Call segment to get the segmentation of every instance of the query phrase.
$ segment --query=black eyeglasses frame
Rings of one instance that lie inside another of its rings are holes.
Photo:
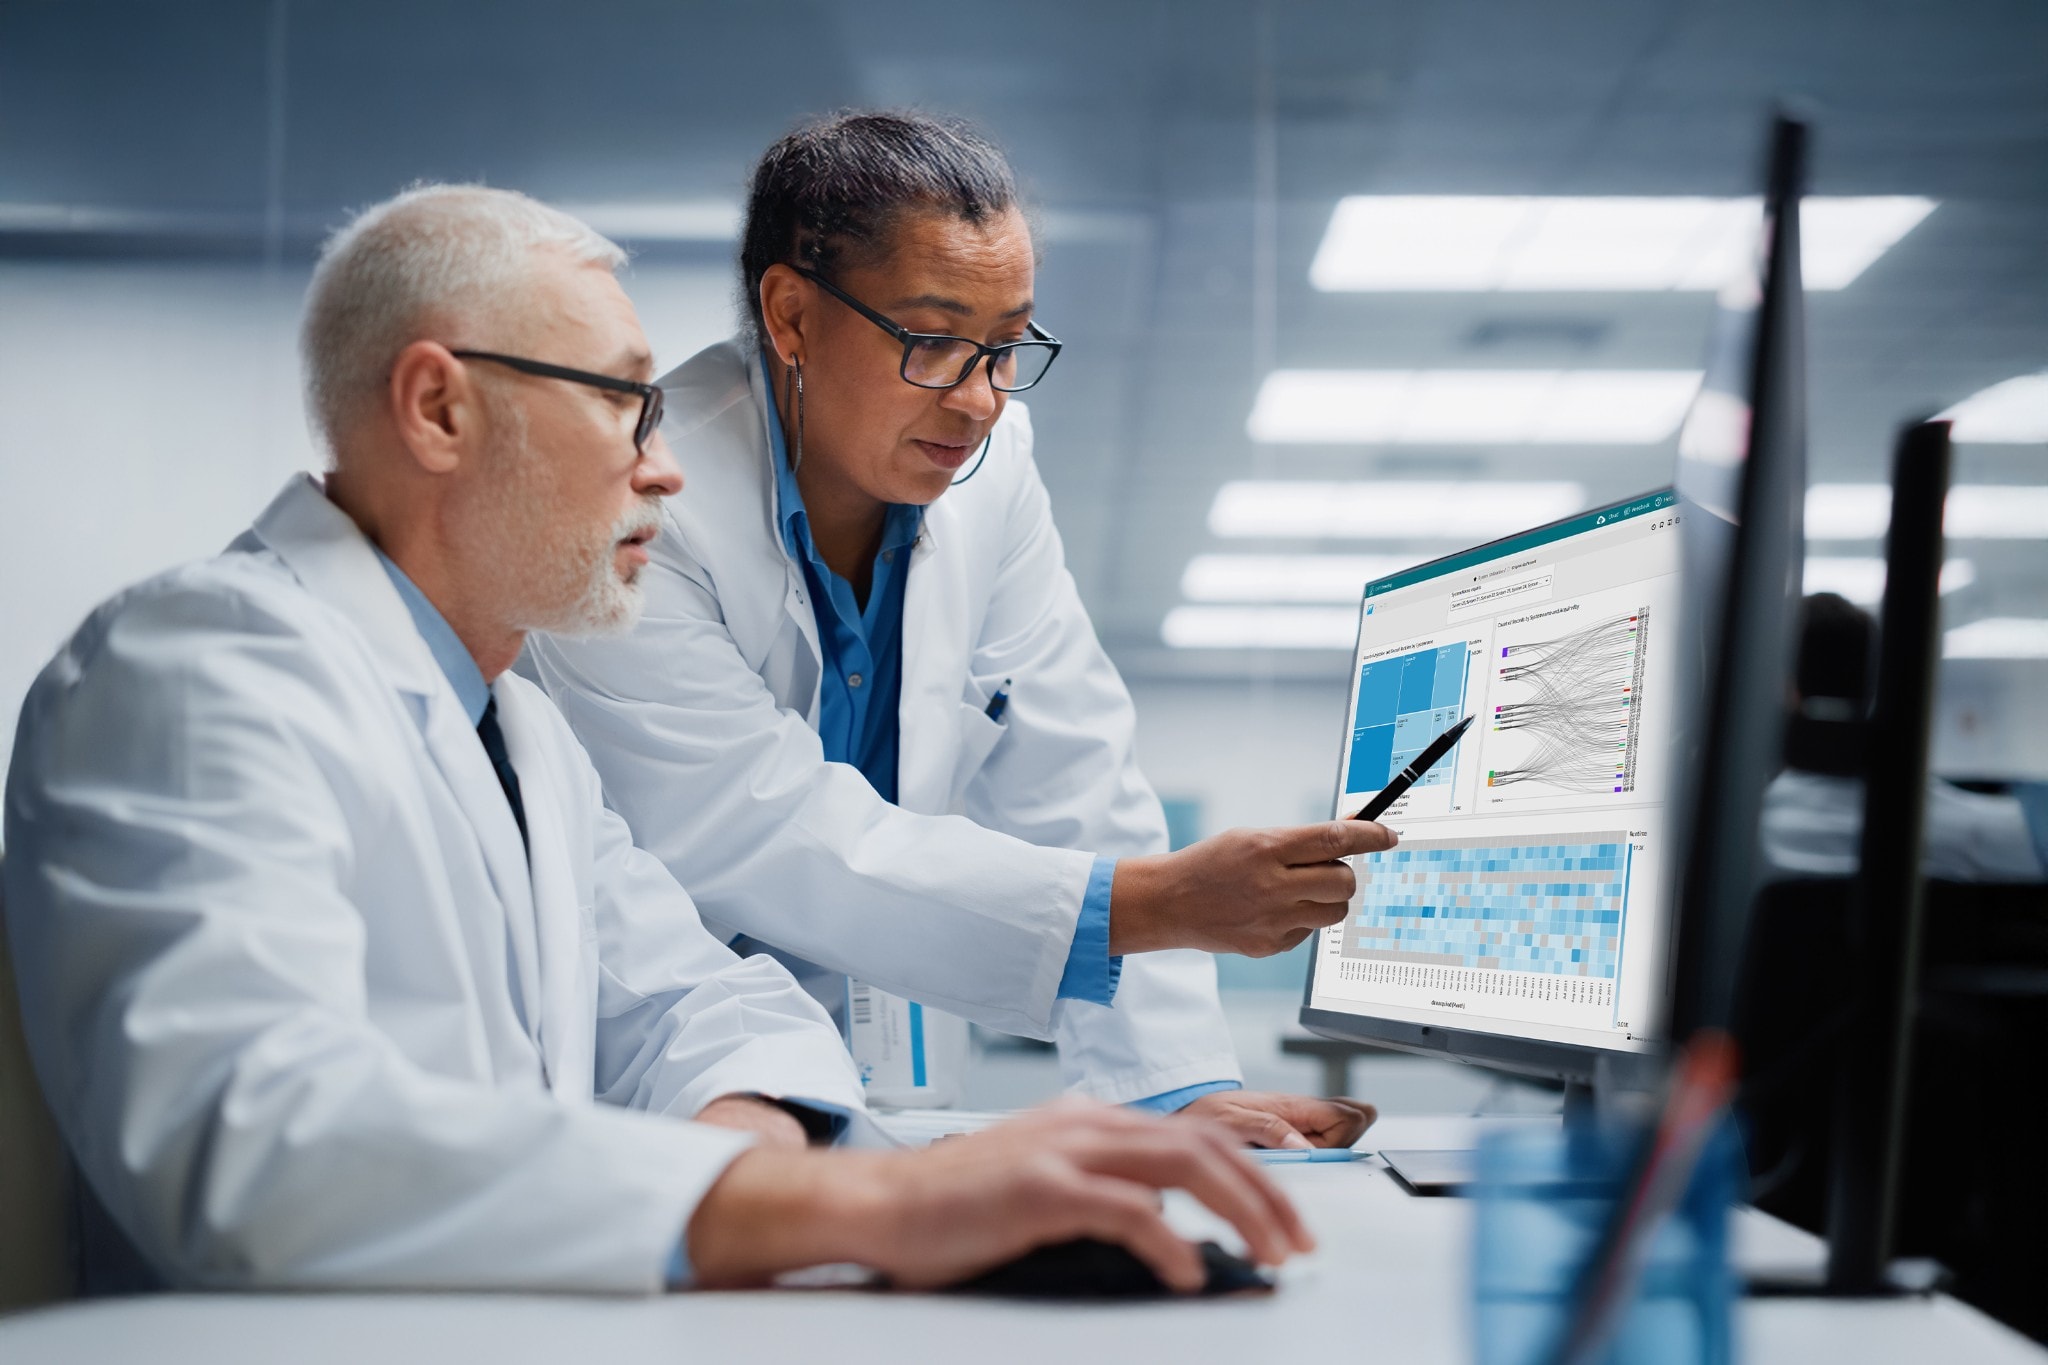
[[[612,392],[636,395],[641,398],[641,411],[634,430],[634,449],[643,450],[646,441],[659,426],[665,407],[663,391],[654,384],[622,379],[521,357],[485,351],[463,349],[450,351],[457,358],[490,361],[531,375],[576,383]]]
[[[1028,339],[991,346],[957,335],[913,332],[855,298],[815,270],[801,265],[791,267],[797,274],[815,284],[898,341],[904,347],[898,373],[908,384],[928,390],[941,391],[958,387],[986,360],[991,388],[1002,393],[1024,392],[1042,382],[1064,345],[1034,321],[1026,323],[1032,336]],[[955,342],[974,347],[974,354],[964,363],[956,379],[946,384],[925,384],[909,376],[908,369],[914,348],[920,343]],[[1027,347],[1050,349],[1045,368],[1027,384],[1006,388],[996,382],[994,364],[1001,354]]]

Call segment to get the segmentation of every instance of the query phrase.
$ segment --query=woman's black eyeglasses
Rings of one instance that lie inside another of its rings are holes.
[[[1028,324],[1032,339],[988,346],[963,337],[912,332],[854,298],[813,269],[794,265],[793,269],[896,339],[904,347],[900,370],[902,379],[921,388],[944,390],[963,383],[984,358],[988,359],[990,386],[999,392],[1012,393],[1030,389],[1044,377],[1063,345],[1032,322]]]
[[[510,355],[472,350],[455,350],[450,353],[462,359],[477,359],[507,366],[528,374],[577,383],[608,391],[636,395],[641,399],[641,410],[634,432],[634,448],[640,450],[659,425],[664,411],[663,391],[655,385],[612,377]]]

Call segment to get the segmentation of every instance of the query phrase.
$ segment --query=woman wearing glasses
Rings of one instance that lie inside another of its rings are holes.
[[[1134,761],[1132,705],[1078,598],[1035,466],[1028,414],[1012,397],[1044,379],[1062,347],[1033,317],[1034,249],[1007,163],[964,127],[912,115],[857,114],[802,127],[766,152],[753,178],[741,259],[748,334],[705,351],[664,378],[664,432],[688,479],[651,554],[642,627],[625,640],[536,640],[528,663],[570,718],[639,841],[677,873],[713,927],[782,957],[841,1020],[876,1100],[943,1104],[955,1095],[967,1020],[1057,1040],[1067,1083],[1099,1099],[1217,1117],[1257,1145],[1349,1144],[1371,1119],[1368,1106],[1244,1092],[1215,987],[1211,950],[1270,955],[1341,917],[1354,883],[1340,856],[1389,846],[1391,834],[1362,821],[1224,834],[1169,855],[1161,806]]]

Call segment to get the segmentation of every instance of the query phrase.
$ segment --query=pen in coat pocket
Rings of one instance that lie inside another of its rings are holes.
[[[1006,678],[1002,687],[999,687],[986,706],[985,714],[990,720],[1000,723],[1008,704],[1009,696],[1007,689],[1013,680]]]

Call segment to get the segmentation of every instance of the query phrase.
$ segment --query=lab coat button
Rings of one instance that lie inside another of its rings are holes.
[[[848,680],[849,686],[853,688],[859,688],[862,684],[862,675],[858,673],[853,673]]]

